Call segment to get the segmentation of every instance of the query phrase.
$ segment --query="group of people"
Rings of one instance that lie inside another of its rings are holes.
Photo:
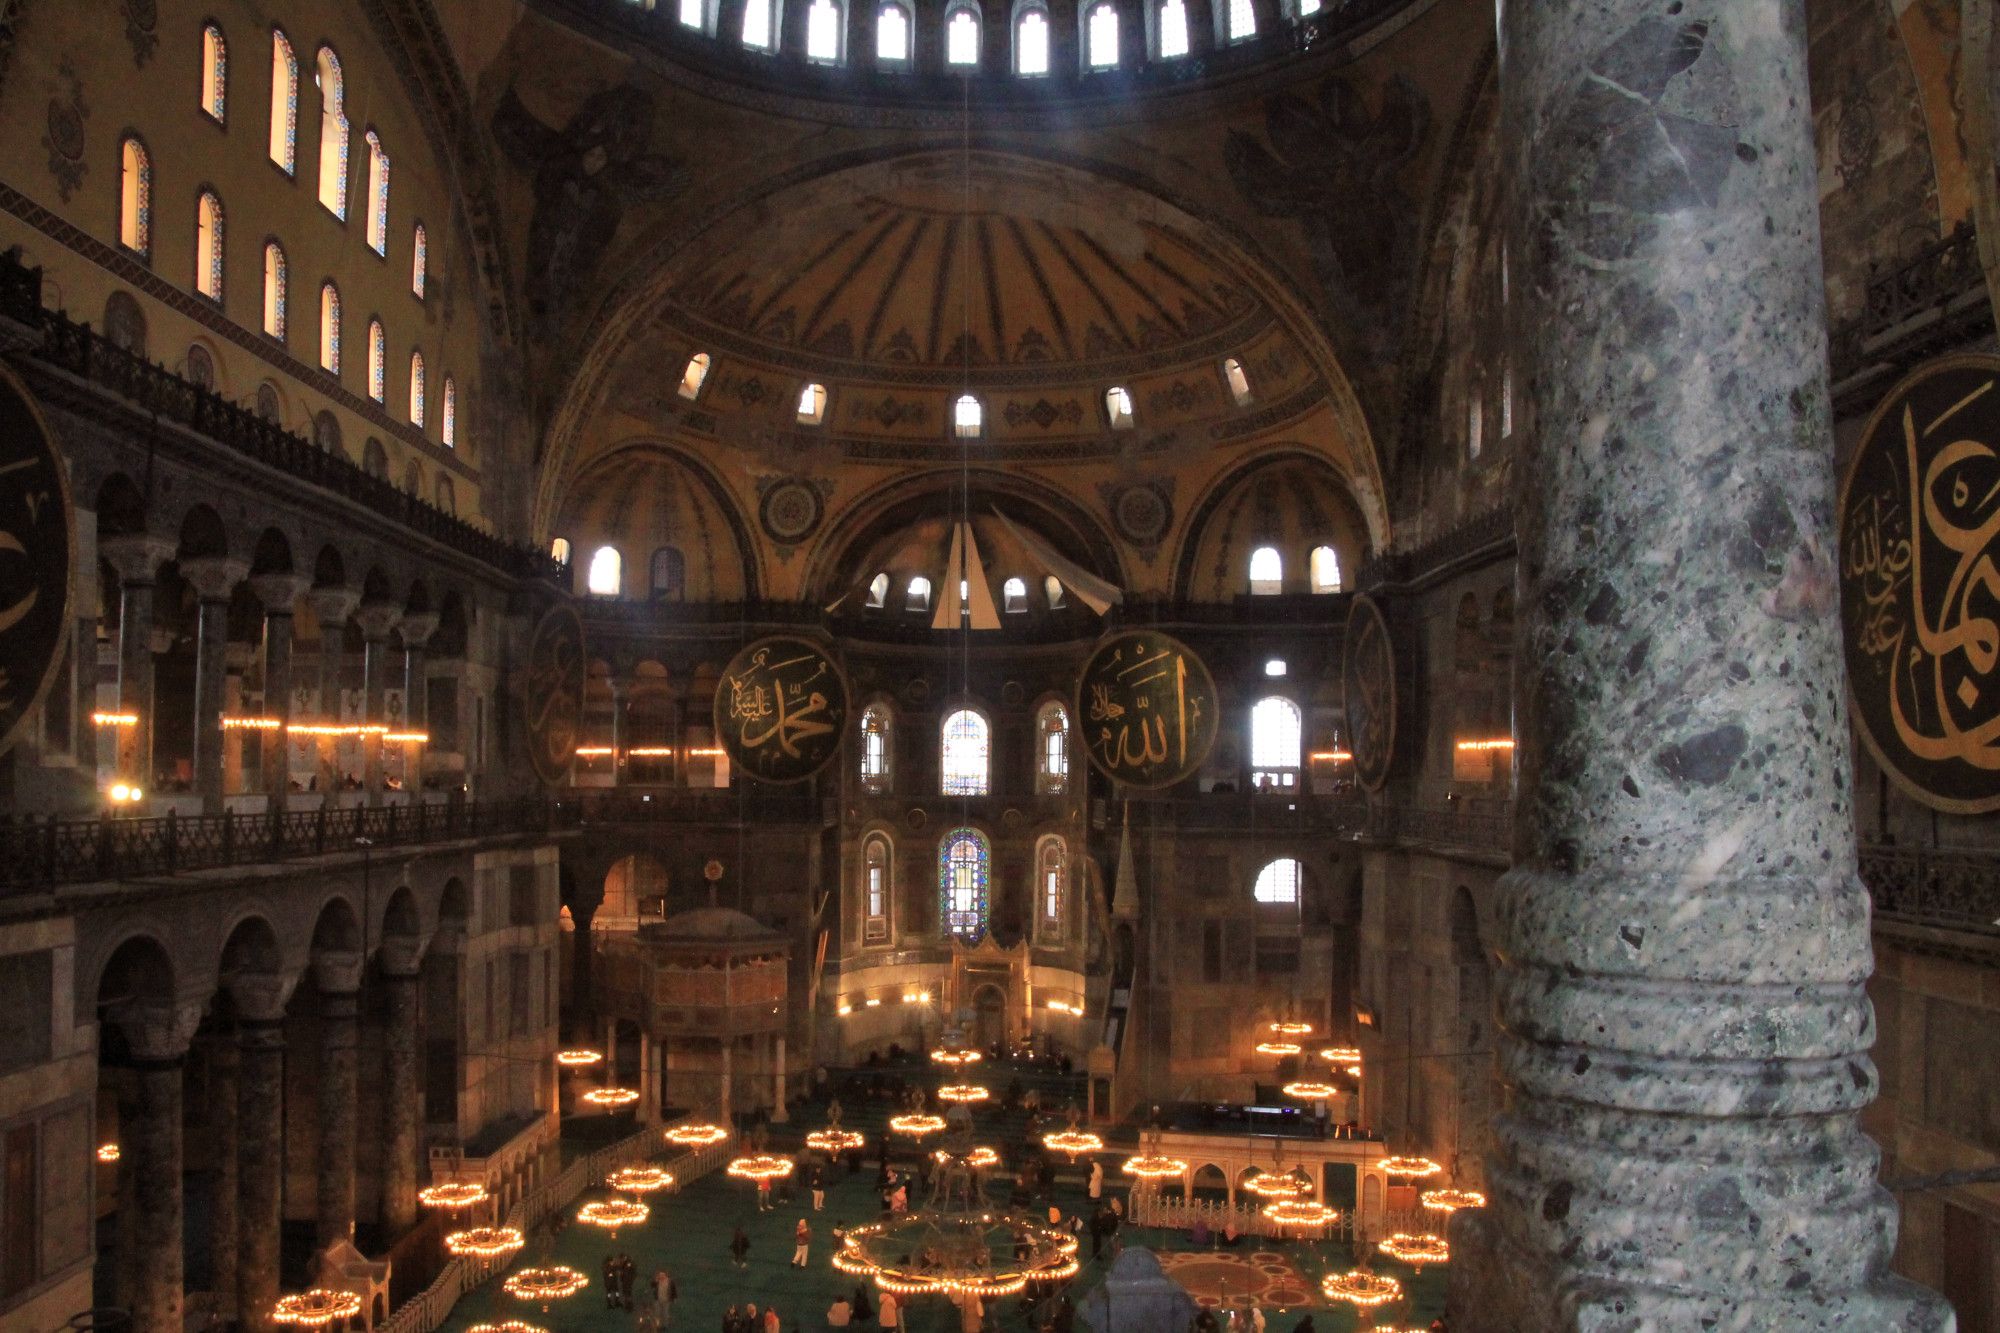
[[[782,1321],[775,1307],[766,1305],[760,1316],[759,1308],[754,1302],[741,1307],[733,1305],[728,1308],[722,1320],[722,1333],[782,1333]]]
[[[644,1290],[636,1294],[636,1264],[629,1254],[621,1252],[615,1255],[606,1254],[602,1266],[603,1284],[607,1308],[634,1311],[640,1330],[658,1330],[668,1326],[674,1301],[678,1298],[678,1289],[669,1273],[663,1268],[656,1271]]]
[[[879,1309],[871,1303],[867,1286],[857,1285],[851,1297],[844,1295],[837,1296],[825,1314],[829,1328],[869,1328],[871,1324],[883,1330],[898,1330],[902,1328],[902,1310],[896,1296],[890,1292],[882,1292]]]

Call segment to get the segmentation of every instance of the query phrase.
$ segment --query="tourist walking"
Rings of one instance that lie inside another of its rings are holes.
[[[811,1230],[806,1218],[800,1217],[795,1228],[795,1247],[790,1266],[802,1269],[807,1266],[809,1245],[811,1237]]]
[[[1101,1162],[1093,1161],[1088,1182],[1088,1196],[1093,1202],[1101,1200],[1102,1195],[1104,1174]]]
[[[821,1166],[815,1165],[810,1174],[810,1186],[812,1197],[812,1207],[815,1212],[822,1211],[824,1206],[825,1188],[824,1174]]]
[[[867,1287],[863,1285],[857,1285],[851,1304],[855,1326],[865,1328],[874,1321],[876,1313],[871,1303]],[[883,1298],[885,1305],[892,1307],[892,1297],[885,1293]],[[884,1324],[885,1329],[891,1325]]]
[[[672,1306],[677,1295],[677,1289],[670,1274],[664,1269],[657,1269],[652,1279],[653,1303],[661,1328],[670,1327]]]
[[[602,1275],[605,1299],[607,1308],[618,1308],[619,1304],[618,1262],[615,1255],[605,1254],[602,1265]]]
[[[766,1307],[760,1333],[782,1333],[780,1316],[774,1307]]]
[[[747,1265],[747,1254],[750,1247],[749,1238],[739,1224],[734,1229],[729,1249],[736,1267],[743,1270]]]
[[[760,1178],[757,1182],[756,1189],[758,1211],[772,1211],[772,1181],[768,1178]]]
[[[634,1292],[636,1277],[636,1263],[628,1254],[621,1252],[617,1261],[617,1277],[620,1307],[629,1310],[634,1308]]]

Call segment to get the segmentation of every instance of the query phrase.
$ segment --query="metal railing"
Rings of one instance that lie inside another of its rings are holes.
[[[1859,850],[1859,869],[1878,917],[1911,923],[1990,935],[2000,935],[2000,850],[1909,848],[1886,844],[1863,844]]]

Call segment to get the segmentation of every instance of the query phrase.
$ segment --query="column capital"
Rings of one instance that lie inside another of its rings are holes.
[[[148,1064],[170,1064],[185,1057],[205,1006],[199,1002],[129,1001],[113,1007],[107,1018],[122,1032],[133,1059]]]
[[[178,546],[175,542],[148,534],[132,534],[103,539],[99,544],[99,553],[117,572],[122,582],[130,584],[151,583],[161,565],[173,557]]]
[[[421,967],[422,945],[420,940],[400,938],[385,940],[378,953],[378,962],[383,975],[386,979],[399,981],[414,980],[419,976]]]
[[[352,994],[358,991],[366,960],[365,954],[358,950],[333,950],[314,953],[312,966],[317,988],[323,994]]]
[[[195,590],[199,599],[204,602],[226,602],[248,575],[249,566],[246,562],[225,557],[199,557],[181,561],[180,568],[182,575]]]
[[[345,624],[360,602],[359,590],[335,586],[335,587],[314,587],[307,596],[322,627],[337,627]]]
[[[406,648],[423,648],[439,626],[440,618],[435,612],[404,615],[397,629]]]
[[[277,1023],[283,1020],[287,1005],[299,978],[296,974],[264,973],[239,973],[225,979],[225,985],[240,1018],[251,1023]]]
[[[298,600],[310,587],[310,580],[302,575],[286,573],[267,573],[252,576],[249,581],[253,592],[264,608],[266,615],[291,615]]]
[[[367,641],[374,642],[385,640],[402,617],[402,608],[391,602],[368,602],[361,605],[355,616]]]

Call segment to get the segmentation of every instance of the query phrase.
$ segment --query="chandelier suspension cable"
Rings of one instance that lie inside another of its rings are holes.
[[[948,576],[956,579],[959,626],[962,706],[968,706],[972,697],[970,674],[972,624],[969,581],[971,536],[970,523],[970,452],[972,435],[958,423],[959,406],[954,404],[953,419],[960,449],[960,520],[963,535],[956,544],[959,554],[958,569]],[[970,78],[961,81],[961,231],[959,276],[961,291],[961,402],[971,394],[971,273],[972,191],[970,165]],[[961,827],[970,827],[970,784],[960,782]],[[990,784],[992,750],[989,726],[985,761]],[[983,433],[984,417],[981,403],[979,425]],[[990,887],[991,866],[986,867]]]

